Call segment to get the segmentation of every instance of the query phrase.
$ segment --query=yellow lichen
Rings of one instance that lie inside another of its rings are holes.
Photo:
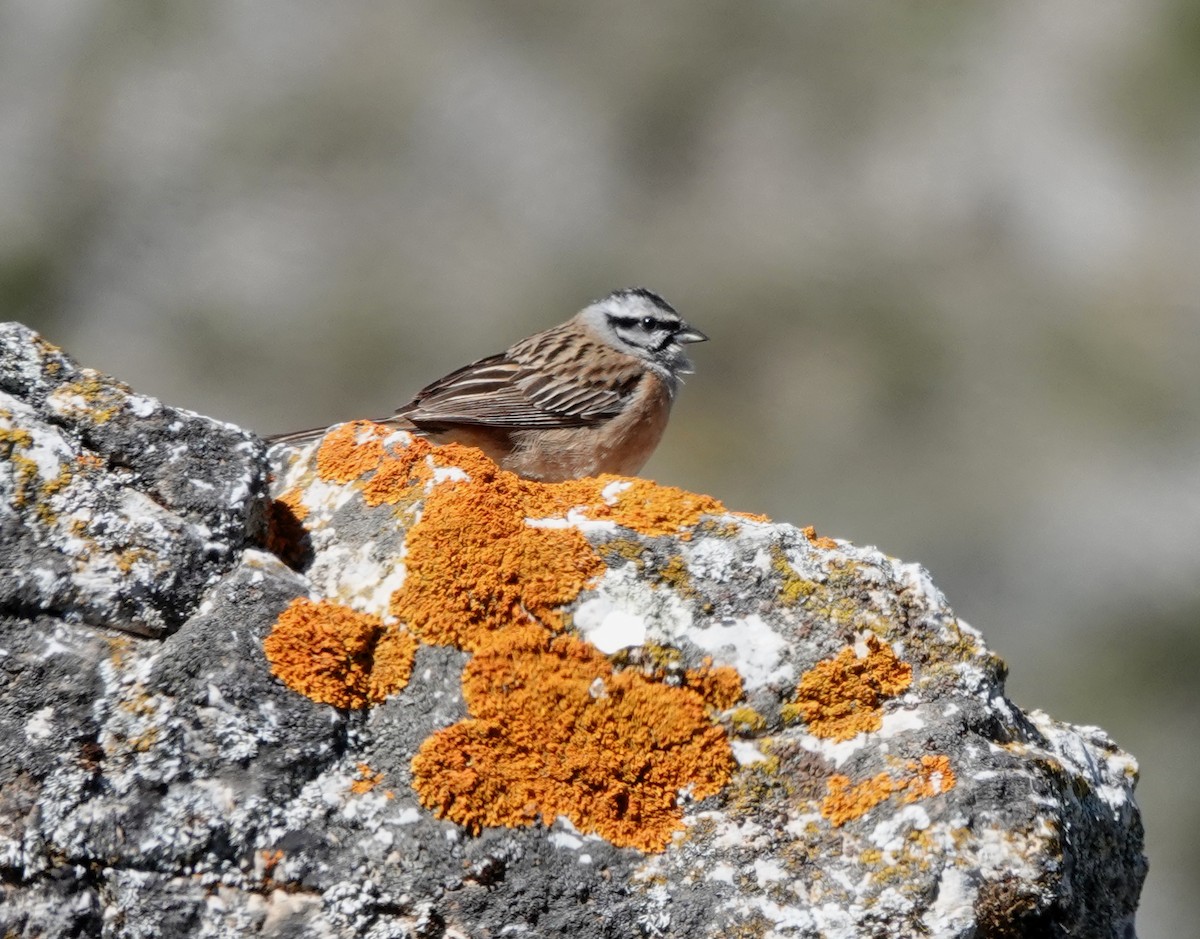
[[[656,572],[660,580],[671,587],[680,595],[686,597],[694,597],[698,595],[692,583],[691,575],[683,558],[679,556],[674,556]]]
[[[384,627],[380,619],[328,601],[313,602],[299,597],[281,614],[271,632],[264,641],[264,650],[273,673],[294,690],[316,701],[344,708],[360,708],[380,702],[406,685],[409,679],[417,642],[407,631],[397,626]]]
[[[815,736],[845,741],[861,733],[877,730],[882,726],[882,699],[902,693],[912,682],[912,667],[898,658],[888,644],[873,636],[868,636],[866,657],[859,658],[853,646],[846,647],[835,657],[818,662],[814,668],[804,673],[797,688],[795,700],[780,710],[786,721],[804,720]]]
[[[786,554],[779,545],[773,545],[771,549],[771,556],[772,568],[781,578],[779,593],[780,601],[787,606],[793,606],[815,593],[818,588],[815,583],[800,576],[793,567]]]
[[[53,507],[53,497],[67,488],[75,478],[76,472],[93,470],[103,462],[91,454],[84,454],[75,460],[59,464],[56,476],[38,483],[42,478],[42,466],[26,453],[34,447],[34,436],[24,428],[0,427],[0,459],[11,464],[15,470],[12,502],[15,507],[33,507],[39,520],[46,525],[54,524],[58,517]],[[0,419],[11,419],[12,415],[8,412],[0,412]]]
[[[86,418],[96,424],[105,424],[120,412],[130,392],[128,386],[105,379],[99,373],[89,369],[82,369],[78,380],[64,384],[53,391],[52,397],[58,401],[63,410]],[[82,404],[71,399],[81,399]]]
[[[16,448],[28,449],[32,444],[32,436],[28,430],[12,427],[0,428],[0,445],[7,445],[5,455],[6,456]],[[6,411],[0,411],[0,417],[11,420],[11,413]]]
[[[894,794],[900,794],[903,802],[910,803],[949,791],[956,783],[956,777],[950,766],[948,755],[923,756],[920,761],[906,761],[904,774],[896,778],[885,772],[857,784],[848,777],[840,774],[832,775],[827,782],[827,794],[822,801],[820,810],[833,826],[838,827],[863,815]]]
[[[35,482],[39,476],[38,464],[23,452],[31,448],[33,441],[29,431],[19,428],[0,428],[0,457],[13,465],[16,469],[15,478],[14,505],[20,507],[27,503]]]
[[[750,735],[760,733],[766,729],[767,723],[763,715],[753,708],[748,706],[743,706],[733,710],[730,716],[730,721],[735,731],[744,735]]]
[[[635,538],[618,538],[605,541],[598,549],[608,565],[621,561],[629,562],[635,565],[640,572],[645,568],[647,561],[647,554],[646,545]]]
[[[741,526],[733,522],[725,521],[720,521],[714,518],[709,518],[701,521],[696,528],[696,532],[710,538],[730,539],[738,536],[742,531]],[[729,512],[728,514],[743,518],[751,518],[742,513],[736,512]],[[761,519],[757,518],[751,519],[757,521],[766,521],[765,517]]]

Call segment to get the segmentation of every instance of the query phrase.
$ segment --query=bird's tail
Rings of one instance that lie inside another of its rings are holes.
[[[338,423],[333,425],[271,435],[265,437],[266,442],[271,445],[284,444],[295,447],[304,446],[321,438]],[[398,429],[419,433],[415,425],[406,419],[395,415],[374,420],[375,423]]]

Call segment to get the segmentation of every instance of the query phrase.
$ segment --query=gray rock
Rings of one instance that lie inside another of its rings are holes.
[[[921,567],[792,527],[744,517],[670,488],[605,480],[544,488],[497,474],[468,451],[433,451],[406,436],[348,427],[323,449],[266,451],[248,432],[167,407],[75,364],[24,328],[0,330],[0,415],[5,501],[0,548],[0,928],[6,936],[216,937],[757,936],[1130,937],[1145,869],[1134,760],[1099,731],[1018,710],[1003,694],[1004,666],[953,613]],[[277,502],[267,529],[267,473]]]
[[[266,507],[264,445],[247,431],[162,404],[92,370],[83,368],[19,323],[0,326],[0,485],[0,609],[54,614],[67,619],[161,638],[192,614],[206,589],[237,563],[241,550],[262,535]]]

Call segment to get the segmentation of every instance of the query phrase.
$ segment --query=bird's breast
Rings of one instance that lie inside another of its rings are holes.
[[[505,469],[528,478],[551,482],[603,474],[636,475],[649,459],[663,436],[670,414],[672,396],[666,382],[657,374],[647,371],[637,383],[620,412],[593,425],[549,429],[529,428],[519,429],[478,426],[459,426],[425,434],[437,443],[456,442],[478,447]]]

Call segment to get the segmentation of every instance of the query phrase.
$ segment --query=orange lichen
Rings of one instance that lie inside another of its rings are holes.
[[[522,826],[564,815],[581,831],[598,833],[615,844],[651,851],[664,849],[683,817],[677,794],[686,786],[697,799],[716,793],[728,782],[734,765],[724,730],[709,720],[707,703],[698,691],[656,683],[635,670],[615,672],[606,657],[589,644],[570,636],[551,637],[542,629],[526,625],[496,632],[466,667],[462,686],[471,717],[428,737],[412,761],[415,788],[423,804],[443,816],[476,832],[484,826]]]
[[[393,447],[380,462],[372,476],[363,484],[363,495],[367,505],[376,506],[387,504],[393,505],[412,498],[422,492],[427,482],[432,478],[433,470],[428,458],[434,447],[421,437],[410,437],[402,447]]]
[[[702,668],[688,670],[684,676],[684,686],[697,692],[708,705],[718,711],[723,711],[733,707],[743,696],[743,686],[741,677],[735,669],[727,666],[713,667],[710,659],[706,659]]]
[[[410,624],[424,640],[474,650],[489,632],[519,622],[536,622],[555,632],[563,627],[560,610],[603,570],[603,564],[578,528],[530,524],[530,520],[560,518],[573,510],[592,520],[608,520],[650,535],[674,533],[696,524],[702,515],[724,511],[717,500],[648,482],[609,476],[556,483],[538,483],[501,470],[476,449],[453,445],[433,449],[433,460],[459,468],[470,478],[435,487],[426,499],[421,520],[410,530],[406,542],[409,577],[392,599],[391,613]],[[626,486],[617,492],[607,488],[616,481]]]
[[[325,435],[317,453],[317,469],[319,477],[325,481],[348,483],[377,468],[386,455],[382,441],[388,434],[386,428],[368,421],[354,421],[342,425]]]
[[[919,764],[914,761],[906,761],[904,774],[896,778],[885,772],[854,785],[849,777],[839,774],[831,776],[827,782],[827,794],[821,804],[821,812],[835,828],[863,815],[894,794],[900,794],[904,803],[912,803],[950,790],[956,783],[956,777],[950,766],[948,755],[922,756]]]
[[[414,786],[426,807],[473,830],[496,825],[518,826],[565,815],[581,830],[598,833],[617,844],[658,851],[666,846],[682,815],[677,792],[686,787],[699,798],[716,792],[728,781],[733,765],[727,736],[709,717],[709,710],[731,707],[743,694],[736,671],[707,667],[686,672],[683,687],[673,687],[636,669],[617,671],[596,648],[574,637],[553,635],[563,628],[562,608],[604,570],[601,559],[576,527],[535,524],[573,512],[593,520],[609,520],[649,535],[677,533],[724,509],[716,500],[644,481],[605,477],[548,484],[523,479],[499,469],[478,451],[459,446],[434,449],[433,465],[450,464],[470,477],[434,487],[406,540],[407,579],[389,609],[427,642],[453,645],[476,653],[463,675],[469,718],[430,736],[413,759]]]
[[[530,516],[536,518],[560,516],[569,509],[575,509],[591,520],[609,520],[649,536],[680,534],[687,539],[686,530],[698,524],[703,516],[724,514],[726,510],[721,502],[710,496],[696,494],[674,487],[660,485],[652,481],[608,475],[549,484],[524,481]]]
[[[366,696],[368,702],[372,704],[381,702],[407,685],[411,675],[416,650],[419,644],[416,638],[407,630],[397,625],[382,628],[373,649]]]
[[[801,529],[802,533],[809,542],[815,546],[827,550],[833,550],[838,548],[838,542],[834,539],[823,536],[818,536],[814,526],[807,526]]]
[[[563,608],[604,570],[604,562],[577,527],[558,521],[568,517],[608,520],[647,535],[681,534],[725,508],[714,499],[644,481],[609,476],[548,484],[523,479],[501,470],[480,451],[460,445],[434,447],[418,437],[385,443],[389,430],[360,421],[327,434],[318,453],[318,474],[325,481],[353,484],[369,505],[396,505],[422,497],[421,514],[405,537],[405,583],[391,598],[388,610],[425,642],[450,645],[475,653],[462,678],[469,717],[430,736],[413,759],[414,786],[424,806],[476,832],[484,826],[520,826],[565,815],[582,831],[599,833],[618,845],[661,851],[681,824],[680,790],[702,799],[727,784],[734,767],[729,740],[711,712],[731,708],[742,696],[741,679],[732,668],[620,670],[594,646],[564,634]],[[353,708],[373,703],[408,680],[415,639],[406,632],[386,630],[379,620],[327,603],[294,602],[266,643],[273,670],[292,687],[318,700]],[[360,767],[359,788],[379,781]]]
[[[956,776],[952,769],[947,755],[926,755],[921,758],[919,767],[915,767],[916,773],[906,790],[904,801],[910,803],[949,791],[956,783]],[[914,767],[910,761],[909,766]]]
[[[903,788],[903,783],[896,780],[887,773],[881,773],[855,786],[849,777],[841,774],[832,775],[827,782],[827,794],[821,803],[821,812],[836,828],[848,821],[859,817],[889,797],[898,787]]]
[[[267,878],[271,877],[274,870],[285,857],[285,852],[278,849],[263,849],[258,852],[258,865],[261,869],[262,875]]]
[[[562,629],[561,606],[572,600],[604,567],[582,534],[575,528],[543,528],[526,525],[525,482],[508,473],[498,473],[492,481],[464,481],[436,486],[427,498],[420,521],[410,530],[406,539],[407,576],[403,586],[393,597],[390,611],[413,629],[425,641],[475,651],[491,631],[517,623],[534,622],[554,631]]]
[[[317,469],[319,477],[325,481],[347,483],[360,480],[369,473],[369,478],[360,483],[364,501],[369,505],[395,504],[408,497],[417,484],[423,485],[432,476],[432,470],[425,460],[434,449],[424,438],[410,436],[387,446],[383,442],[395,432],[391,429],[369,421],[355,421],[341,426],[326,435],[317,454]]]
[[[266,547],[290,566],[298,567],[307,554],[306,533],[303,523],[309,510],[303,503],[303,489],[293,488],[270,502],[268,509]]]
[[[868,636],[866,657],[859,658],[853,646],[846,647],[835,657],[818,662],[814,668],[804,673],[798,685],[795,700],[780,710],[785,720],[805,720],[814,736],[846,741],[860,733],[878,730],[882,725],[882,699],[902,693],[912,682],[912,667],[897,657],[889,645],[874,636]]]
[[[380,619],[328,601],[313,602],[305,598],[297,598],[280,616],[271,632],[264,641],[264,650],[273,674],[294,690],[316,701],[344,708],[361,708],[379,702],[407,685],[418,643],[407,631],[397,626],[384,627]]]
[[[616,504],[609,509],[607,516],[620,525],[631,528],[645,535],[665,535],[678,533],[697,524],[703,515],[719,515],[725,511],[723,504],[711,496],[695,494],[675,487],[663,486],[648,480],[639,480],[616,495]]]
[[[458,468],[475,483],[484,483],[506,478],[513,481],[530,518],[558,517],[571,508],[582,512],[588,519],[609,520],[647,535],[677,534],[697,524],[704,515],[724,514],[726,509],[717,499],[645,480],[608,475],[549,484],[523,479],[500,469],[477,448],[456,444],[434,447],[420,437],[413,437],[397,458],[382,443],[393,431],[368,421],[356,421],[342,425],[325,436],[317,455],[318,476],[329,482],[352,482],[371,472],[373,477],[365,484],[369,504],[398,501],[411,485],[414,466],[431,455],[437,465]],[[605,493],[612,483],[622,484]]]
[[[423,458],[428,453],[429,445],[421,438],[414,438],[400,458],[388,457],[382,460],[377,470],[363,485],[363,500],[372,507],[387,504],[396,504],[412,496],[415,486],[423,486],[433,473]]]
[[[385,772],[373,770],[367,763],[361,762],[356,765],[357,776],[350,784],[350,790],[353,794],[360,795],[368,793],[381,784],[385,776]],[[389,790],[384,790],[385,797],[391,799],[395,795]]]
[[[505,472],[482,451],[475,447],[454,443],[433,447],[432,460],[439,466],[458,469],[472,480],[483,482],[494,479],[497,475]]]
[[[277,499],[273,500],[273,504],[287,509],[288,513],[300,523],[309,515],[309,510],[303,503],[304,491],[299,486],[282,493]]]

